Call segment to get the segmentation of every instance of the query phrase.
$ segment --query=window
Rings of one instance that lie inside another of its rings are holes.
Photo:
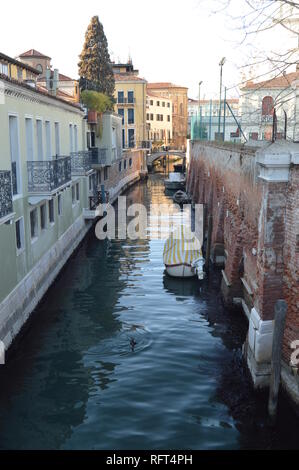
[[[55,220],[54,217],[54,201],[52,198],[51,201],[50,199],[48,203],[49,213],[49,221],[52,225],[53,224]]]
[[[134,109],[128,109],[128,122],[129,126],[130,124],[134,124]]]
[[[46,204],[44,204],[40,206],[40,217],[41,225],[41,229],[44,230],[46,229]]]
[[[120,160],[119,165],[119,172],[123,171],[122,170],[122,163]]]
[[[71,124],[69,124],[69,143],[70,153],[74,152],[73,135],[73,125]]]
[[[55,152],[56,156],[59,156],[60,154],[60,130],[59,123],[57,122],[55,122]]]
[[[8,76],[8,65],[3,63],[0,63],[0,73],[1,73]]]
[[[51,153],[52,155],[51,148],[51,130],[50,123],[49,121],[45,121],[45,125],[46,141],[46,157],[47,159],[51,159]]]
[[[274,102],[272,97],[271,96],[267,96],[263,98],[262,103],[262,116],[272,116],[274,112]]]
[[[167,106],[169,109],[170,107],[170,103],[168,101]]]
[[[124,109],[118,108],[118,113],[122,118],[122,125],[124,125]]]
[[[163,121],[164,119],[164,117],[161,113],[160,117],[160,121]]]
[[[170,115],[167,116],[167,121],[170,122]]]
[[[80,188],[79,183],[76,183],[76,200],[79,201],[80,201]]]
[[[43,72],[43,68],[41,64],[37,64],[36,69],[40,72],[42,73]]]
[[[43,160],[43,146],[42,125],[42,121],[39,119],[37,119],[36,122],[36,126],[37,144],[37,156],[38,160]]]
[[[150,100],[150,105],[153,106],[153,100]]]
[[[154,119],[154,115],[152,114],[150,114],[150,120],[153,121]]]
[[[105,167],[104,170],[104,180],[106,181],[108,178],[108,167]]]
[[[36,238],[38,234],[38,226],[37,213],[37,209],[35,209],[30,212],[30,221],[31,239],[32,239]]]
[[[129,166],[131,169],[132,165],[132,158],[130,158],[129,161]]]
[[[74,206],[75,202],[75,185],[72,185],[71,192],[72,190],[72,203]]]
[[[128,103],[134,103],[134,92],[132,91],[128,91]]]
[[[134,129],[128,129],[128,134],[129,148],[133,148],[135,145],[135,133]]]
[[[162,102],[162,107],[165,107],[165,102]]]
[[[58,215],[61,216],[62,214],[62,196],[60,193],[58,196]]]
[[[34,151],[33,132],[33,120],[30,118],[25,118],[25,122],[26,142],[26,150],[27,160],[29,161],[33,161],[34,159]]]
[[[149,113],[147,113],[146,118],[148,121],[150,116]]]
[[[16,241],[16,247],[18,252],[22,250],[23,249],[25,244],[24,241],[24,221],[23,217],[22,217],[15,222]]]
[[[74,152],[78,152],[78,130],[77,125],[74,125]]]
[[[159,106],[160,106],[160,101],[157,101],[156,105]]]
[[[20,79],[20,82],[23,78],[23,72],[22,68],[18,67],[17,70],[17,77],[19,81]]]
[[[122,103],[120,104],[124,103],[124,92],[122,91],[118,91],[118,103]]]
[[[128,169],[127,168],[127,160],[124,160],[124,170]]]
[[[122,148],[125,148],[125,129],[122,129]]]

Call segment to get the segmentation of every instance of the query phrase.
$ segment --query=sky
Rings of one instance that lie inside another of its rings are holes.
[[[201,98],[211,98],[219,95],[219,62],[222,57],[227,57],[223,72],[223,84],[229,88],[228,96],[237,96],[237,90],[232,87],[241,81],[240,65],[248,60],[248,45],[241,45],[242,32],[235,27],[236,23],[231,21],[231,16],[239,16],[244,10],[245,0],[231,0],[233,4],[230,11],[221,9],[221,0],[96,0],[78,1],[54,0],[44,3],[34,0],[15,0],[12,4],[5,2],[1,7],[0,51],[12,57],[32,48],[52,57],[52,66],[75,79],[78,75],[78,57],[82,49],[86,29],[92,16],[98,15],[107,37],[111,59],[125,61],[131,56],[135,68],[139,69],[140,75],[150,82],[159,81],[169,81],[189,88],[189,97],[197,98],[199,81],[203,82],[201,86]],[[281,43],[281,36],[268,33],[268,47]]]

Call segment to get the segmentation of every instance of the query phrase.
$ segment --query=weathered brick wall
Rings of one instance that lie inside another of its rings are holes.
[[[218,254],[225,253],[226,258],[222,288],[226,300],[231,302],[234,297],[242,297],[245,301],[249,311],[255,307],[263,321],[274,319],[274,306],[277,299],[284,298],[288,304],[288,311],[283,352],[285,361],[289,363],[291,354],[290,343],[295,340],[299,340],[299,289],[298,280],[299,258],[299,170],[297,164],[290,168],[290,179],[288,183],[270,182],[258,178],[258,167],[255,156],[256,149],[229,146],[225,144],[205,143],[193,142],[191,146],[191,158],[187,186],[195,201],[206,205],[207,213],[213,215],[213,227],[211,241],[211,256],[214,262]]]
[[[285,218],[285,229],[284,250],[283,254],[284,258],[284,282],[283,287],[284,297],[288,303],[288,309],[283,351],[285,360],[289,362],[290,355],[295,351],[290,348],[292,341],[299,341],[299,170],[298,166],[292,166],[290,174],[290,179],[288,189]]]
[[[193,143],[191,147],[191,154],[190,171],[188,180],[189,190],[194,196],[195,201],[206,205],[207,213],[213,215],[212,248],[212,256],[214,260],[217,255],[225,254],[226,258],[225,269],[226,278],[231,286],[230,292],[231,296],[241,296],[243,288],[241,282],[242,272],[244,264],[244,277],[253,293],[251,302],[255,300],[257,289],[256,279],[257,275],[257,247],[259,214],[262,196],[261,184],[256,177],[254,159],[255,152],[250,149],[245,151],[239,148],[217,145]]]

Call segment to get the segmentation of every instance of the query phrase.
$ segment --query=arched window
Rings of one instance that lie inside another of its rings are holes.
[[[263,98],[262,103],[262,116],[266,116],[273,115],[274,111],[274,102],[272,97],[271,96],[267,96]]]
[[[39,72],[43,73],[43,68],[41,64],[37,64],[36,68]]]

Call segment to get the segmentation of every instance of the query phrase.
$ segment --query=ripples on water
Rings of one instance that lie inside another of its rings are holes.
[[[201,284],[196,280],[176,280],[165,276],[162,255],[164,242],[159,240],[98,242],[92,231],[71,259],[36,311],[26,330],[10,353],[8,363],[0,372],[0,448],[78,449],[208,449],[265,448],[299,448],[298,435],[298,422],[285,401],[281,398],[278,426],[271,430],[266,424],[266,396],[253,393],[242,359],[241,350],[248,326],[240,313],[227,311],[223,308],[219,291],[220,273],[215,271]],[[128,194],[129,202],[170,202],[165,195],[161,178],[157,175],[131,189]]]

